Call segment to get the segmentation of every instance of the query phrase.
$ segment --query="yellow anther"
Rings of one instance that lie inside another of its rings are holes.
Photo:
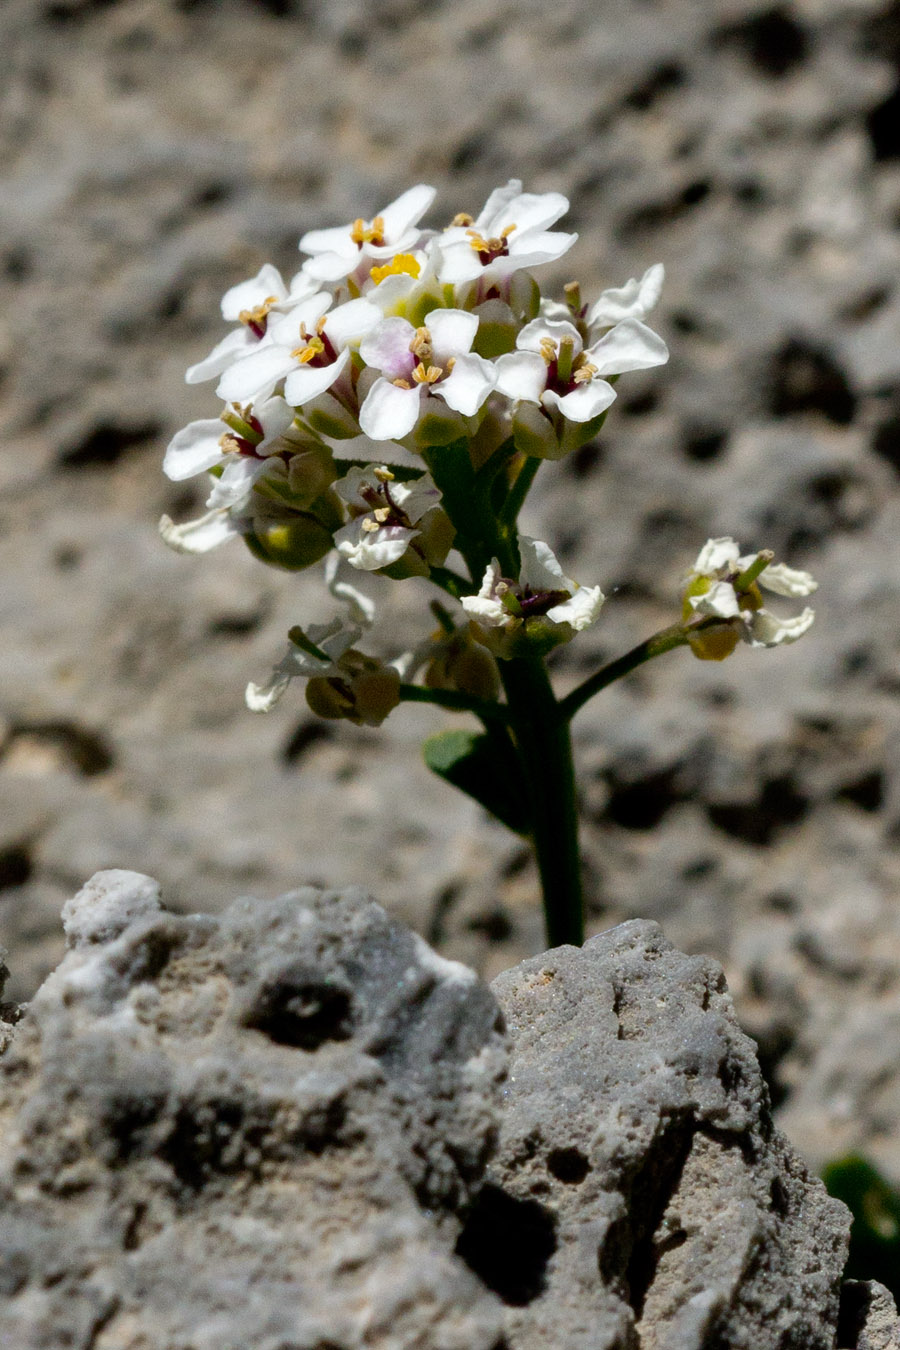
[[[390,515],[390,507],[381,507],[374,510],[372,514],[375,520],[380,524],[382,524],[386,522]]]
[[[418,384],[427,384],[431,385],[436,383],[442,378],[444,373],[442,368],[437,366],[431,365],[427,367],[420,361],[412,373],[412,378]]]
[[[546,337],[540,338],[540,351],[543,358],[548,365],[557,359],[558,352],[556,343],[552,338]]]
[[[299,347],[291,352],[292,357],[296,359],[302,364],[307,364],[325,352],[325,346],[323,340],[319,337],[309,339],[308,343],[304,347]]]
[[[325,315],[319,318],[316,324],[316,333],[320,336],[324,333],[327,320]]]
[[[369,516],[366,516],[361,523],[361,531],[365,533],[374,533],[380,528],[379,524]]]
[[[236,436],[230,433],[224,433],[219,439],[218,444],[223,453],[229,453],[240,452],[242,446]]]
[[[368,226],[362,218],[357,219],[352,226],[350,234],[351,240],[360,247],[368,242],[381,247],[384,243],[383,233],[384,227],[383,217],[377,215]]]
[[[456,357],[451,356],[445,361],[444,370],[445,374],[449,375],[452,371],[456,363]]]
[[[397,378],[392,381],[393,385],[398,388],[408,390],[412,388],[412,385],[405,379],[401,378]]]
[[[390,263],[380,266],[373,267],[370,272],[371,278],[376,285],[390,275],[396,275],[407,274],[417,279],[421,271],[421,265],[413,254],[398,254]]]
[[[277,297],[269,295],[263,302],[254,308],[243,310],[238,315],[239,321],[248,326],[262,324],[266,318],[271,307],[278,302]]]
[[[461,212],[456,215],[452,221],[450,228],[457,227],[469,226],[473,224],[473,218],[469,213]]]
[[[575,371],[572,378],[575,383],[581,383],[588,382],[597,375],[597,368],[589,362],[584,362]]]
[[[395,475],[385,466],[373,468],[373,476],[380,482],[385,483],[395,481]]]
[[[409,350],[422,361],[430,358],[432,354],[431,339],[431,335],[426,327],[419,327],[415,332],[414,336],[409,345]]]

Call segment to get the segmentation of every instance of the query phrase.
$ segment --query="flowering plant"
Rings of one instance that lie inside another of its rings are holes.
[[[210,488],[205,515],[187,523],[160,522],[164,540],[179,551],[200,554],[238,535],[262,561],[284,569],[305,569],[324,559],[325,581],[339,609],[330,624],[291,628],[288,648],[266,683],[248,685],[246,702],[253,711],[269,711],[296,677],[306,678],[306,701],[317,716],[376,726],[404,700],[475,714],[483,730],[439,733],[424,745],[428,766],[531,841],[537,858],[550,943],[582,941],[583,921],[570,722],[589,698],[645,661],[684,645],[700,660],[722,660],[743,640],[758,648],[794,641],[811,626],[812,610],[782,620],[764,608],[760,585],[782,596],[807,596],[816,586],[809,574],[774,564],[770,550],[744,555],[728,537],[708,540],[686,578],[680,618],[557,699],[545,667],[548,653],[596,622],[605,599],[600,585],[581,585],[565,575],[549,544],[519,534],[518,516],[542,461],[563,458],[596,436],[614,402],[618,377],[668,360],[666,344],[645,322],[662,292],[662,265],[584,305],[577,284],[566,286],[562,301],[543,295],[533,270],[566,254],[577,236],[553,229],[569,205],[559,193],[529,194],[514,179],[491,194],[478,216],[459,215],[442,231],[420,226],[436,192],[424,184],[410,189],[371,220],[308,232],[299,243],[307,258],[288,285],[270,264],[225,294],[221,314],[236,326],[186,375],[189,383],[215,379],[223,408],[217,418],[193,422],[171,440],[163,467],[172,480],[207,475]],[[398,581],[418,578],[443,592],[431,606],[439,628],[388,664],[357,648],[376,617],[373,600],[351,580],[354,570]]]

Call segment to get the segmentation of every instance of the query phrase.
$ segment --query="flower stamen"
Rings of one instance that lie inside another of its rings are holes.
[[[382,216],[376,216],[368,226],[362,217],[356,219],[350,231],[350,238],[361,250],[365,244],[371,244],[377,247],[384,246],[384,221]]]

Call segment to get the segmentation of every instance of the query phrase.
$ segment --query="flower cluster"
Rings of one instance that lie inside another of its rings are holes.
[[[441,230],[420,224],[436,196],[432,187],[416,185],[371,219],[306,233],[299,242],[306,259],[289,283],[269,264],[224,295],[221,316],[233,326],[208,356],[187,370],[188,383],[217,380],[220,415],[194,422],[172,438],[163,467],[173,481],[204,475],[210,482],[205,514],[179,525],[164,517],[159,528],[168,544],[185,553],[203,553],[232,537],[242,537],[256,555],[272,565],[299,570],[325,559],[328,586],[347,611],[325,626],[291,630],[291,646],[265,686],[249,685],[246,701],[255,711],[269,709],[295,675],[308,678],[307,700],[320,715],[376,724],[396,705],[401,678],[423,668],[434,689],[496,688],[494,658],[511,659],[527,650],[543,653],[593,623],[604,600],[600,587],[581,587],[566,576],[547,544],[518,535],[513,510],[499,532],[484,531],[476,516],[474,483],[499,486],[521,506],[518,482],[531,483],[529,465],[565,456],[595,436],[615,398],[617,377],[666,362],[667,345],[645,322],[662,292],[661,264],[586,304],[573,282],[559,299],[543,295],[532,271],[565,255],[578,236],[554,228],[569,206],[559,193],[531,194],[513,180],[491,193],[478,215],[459,214]],[[355,646],[372,620],[371,602],[347,581],[348,568],[392,578],[429,577],[462,603],[458,621],[445,619],[431,645],[387,667]],[[776,622],[731,583],[731,558],[703,556],[687,600],[692,624],[711,615],[758,643]],[[472,492],[472,521],[458,472],[451,506],[444,467],[462,447]],[[454,546],[468,565],[470,582],[446,566]]]

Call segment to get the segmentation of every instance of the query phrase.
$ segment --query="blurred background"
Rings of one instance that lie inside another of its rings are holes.
[[[269,897],[303,883],[361,884],[444,951],[491,975],[543,946],[535,876],[521,844],[426,772],[418,745],[449,716],[405,706],[378,732],[314,721],[297,687],[268,718],[244,710],[243,686],[266,675],[291,624],[328,615],[320,574],[275,575],[236,544],[197,561],[167,552],[155,529],[163,510],[184,519],[203,505],[197,484],[169,484],[159,467],[168,438],[187,421],[219,411],[211,385],[186,387],[182,373],[225,333],[217,308],[223,290],[270,260],[290,276],[304,230],[368,216],[419,180],[439,187],[432,225],[479,206],[509,176],[568,195],[579,242],[546,284],[580,278],[586,298],[664,261],[669,279],[653,322],[673,349],[667,368],[624,378],[600,442],[540,474],[525,525],[557,549],[570,573],[610,594],[601,622],[555,660],[560,689],[676,617],[679,580],[708,535],[730,533],[818,576],[817,626],[800,645],[769,653],[742,649],[722,666],[675,652],[589,705],[576,723],[592,932],[632,915],[658,919],[672,942],[723,961],[743,1025],[757,1039],[783,1127],[815,1166],[859,1148],[896,1184],[900,1178],[900,4],[873,0],[621,0],[429,0],[219,0],[7,0],[0,10],[3,187],[0,202],[0,934],[13,975],[7,996],[25,997],[61,956],[59,906],[99,867],[123,866],[157,876],[172,908],[216,910],[243,893]],[[391,655],[426,632],[428,587],[385,585],[380,650]]]

